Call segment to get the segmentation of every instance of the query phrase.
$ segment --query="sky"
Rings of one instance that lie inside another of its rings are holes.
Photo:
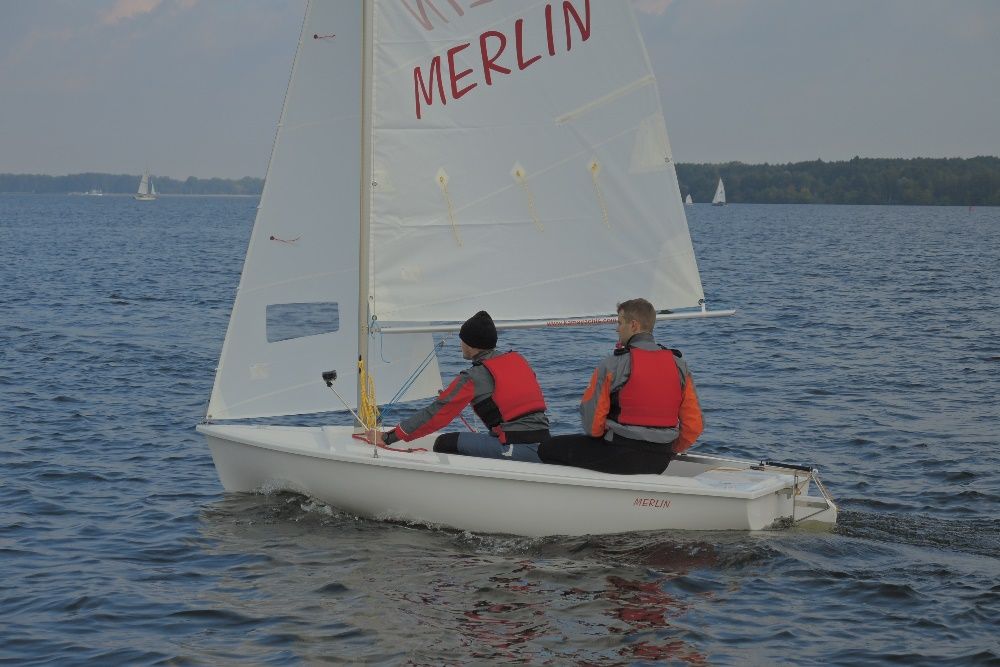
[[[820,159],[831,161],[862,157],[968,157],[1000,153],[1000,0],[632,0],[659,85],[675,161],[777,163]],[[67,174],[85,172],[138,173],[147,167],[155,176],[240,178],[264,176],[301,24],[305,0],[0,0],[0,173]]]

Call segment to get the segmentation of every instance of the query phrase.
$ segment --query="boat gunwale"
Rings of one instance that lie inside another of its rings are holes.
[[[406,454],[415,458],[404,460],[391,450],[381,450],[378,458],[371,456],[369,447],[364,447],[364,455],[347,452],[317,449],[308,450],[271,441],[253,435],[270,429],[301,433],[313,432],[316,437],[327,438],[330,430],[353,433],[353,426],[288,426],[202,423],[195,428],[199,433],[237,444],[242,444],[284,453],[339,462],[441,474],[457,475],[548,484],[595,487],[604,489],[717,497],[751,501],[771,494],[793,489],[795,482],[795,475],[770,471],[762,474],[775,478],[771,484],[765,484],[765,480],[748,490],[736,490],[713,486],[687,485],[667,480],[692,480],[696,478],[665,475],[617,475],[555,464],[543,464],[547,472],[539,472],[528,469],[540,464],[515,461],[498,461],[475,457],[454,457],[447,454],[431,452],[425,454],[437,456],[438,460],[430,460],[421,453]],[[707,459],[753,466],[753,462],[698,456]],[[495,466],[498,462],[504,469]]]

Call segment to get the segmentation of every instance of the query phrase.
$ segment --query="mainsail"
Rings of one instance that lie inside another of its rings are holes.
[[[562,317],[607,313],[628,295],[643,295],[660,308],[696,307],[704,296],[684,215],[655,80],[628,1],[567,0],[563,2],[494,2],[467,8],[462,14],[442,12],[412,13],[404,2],[376,2],[374,157],[372,228],[374,306],[380,320],[408,322],[432,320],[460,321],[483,307],[497,320]]]
[[[498,321],[608,314],[619,300],[642,295],[666,310],[698,307],[704,299],[653,72],[628,0],[510,0],[488,3],[314,0],[309,5],[208,412],[215,419],[326,411],[339,407],[317,377],[327,368],[355,378],[359,349],[369,365],[382,403],[394,395],[429,354],[433,363],[403,397],[430,396],[441,384],[429,334],[378,335],[380,325],[459,321],[484,308]],[[275,312],[294,305],[312,305],[336,314],[322,332],[280,340],[270,334]]]

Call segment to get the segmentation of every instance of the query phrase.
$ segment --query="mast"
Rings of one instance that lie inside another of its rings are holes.
[[[361,162],[359,185],[360,210],[358,326],[358,350],[359,368],[357,374],[357,404],[360,412],[365,388],[362,384],[360,370],[362,363],[367,372],[368,366],[370,267],[371,182],[372,176],[371,164],[372,156],[371,133],[371,97],[373,73],[373,32],[374,0],[363,0],[362,21],[362,48],[361,61],[362,75],[360,111],[361,117]],[[355,429],[360,429],[366,426],[356,419]]]

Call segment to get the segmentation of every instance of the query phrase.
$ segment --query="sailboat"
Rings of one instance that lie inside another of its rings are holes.
[[[691,194],[687,194],[685,199],[684,201],[685,205],[693,205],[693,200]]]
[[[390,0],[312,0],[307,7],[263,190],[204,421],[196,429],[205,436],[222,485],[228,492],[291,489],[358,516],[484,532],[532,536],[594,534],[667,529],[760,529],[791,521],[835,522],[837,509],[812,467],[693,454],[678,456],[662,475],[621,476],[556,465],[464,457],[430,451],[436,433],[410,443],[407,450],[377,448],[362,438],[388,404],[434,396],[442,388],[434,335],[456,331],[469,315],[485,308],[501,329],[563,329],[616,323],[615,303],[641,295],[662,309],[662,320],[732,315],[733,310],[708,310],[686,221],[656,84],[629,0],[478,3],[437,3],[435,12]],[[320,426],[263,424],[266,417],[337,412]]]
[[[712,202],[712,206],[726,206],[726,199],[725,190],[724,186],[723,181],[720,177]]]
[[[157,199],[157,197],[154,184],[147,170],[145,170],[140,179],[137,192],[134,196],[134,199],[140,201],[151,201]]]

